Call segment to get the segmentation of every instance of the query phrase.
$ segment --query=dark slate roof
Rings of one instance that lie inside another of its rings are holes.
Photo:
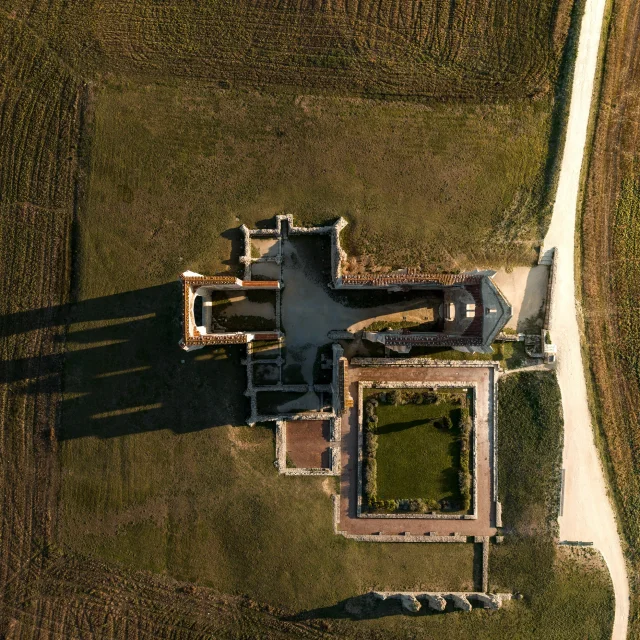
[[[502,293],[490,277],[484,276],[481,283],[481,293],[484,310],[484,318],[482,328],[483,345],[489,347],[494,341],[498,335],[512,316],[512,308]],[[495,313],[488,313],[494,308]]]

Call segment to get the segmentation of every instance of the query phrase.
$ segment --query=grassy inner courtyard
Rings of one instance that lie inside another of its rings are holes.
[[[462,430],[463,414],[468,415],[466,392],[459,389],[436,393],[432,389],[388,390],[371,389],[365,394],[366,404],[376,399],[375,414],[377,421],[372,425],[365,410],[364,439],[365,502],[374,510],[449,511],[466,510],[461,490],[461,473],[468,476],[469,466],[470,434]],[[366,480],[368,476],[375,479],[373,483]]]

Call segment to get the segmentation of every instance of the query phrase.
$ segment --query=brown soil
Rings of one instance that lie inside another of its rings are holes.
[[[299,468],[330,468],[330,451],[329,447],[330,431],[329,421],[313,420],[302,420],[300,421],[290,421],[286,423],[287,443],[287,452],[293,463]]]

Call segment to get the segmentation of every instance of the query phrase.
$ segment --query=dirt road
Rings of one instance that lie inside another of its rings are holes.
[[[561,539],[573,541],[591,541],[603,555],[611,573],[615,592],[615,618],[612,638],[620,640],[626,637],[629,611],[629,588],[625,563],[614,514],[607,493],[601,463],[593,438],[581,352],[580,337],[576,313],[574,259],[576,214],[580,175],[585,144],[605,5],[605,0],[587,0],[581,28],[565,147],[551,224],[544,242],[545,249],[558,247],[557,282],[554,294],[551,327],[552,336],[559,349],[558,378],[562,394],[565,426],[563,465],[565,472],[563,509],[559,522]]]

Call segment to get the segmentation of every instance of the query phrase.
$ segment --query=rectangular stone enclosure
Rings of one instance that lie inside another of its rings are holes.
[[[299,468],[320,468],[329,469],[331,465],[330,434],[330,422],[326,420],[295,420],[285,422],[286,431],[287,461]]]

